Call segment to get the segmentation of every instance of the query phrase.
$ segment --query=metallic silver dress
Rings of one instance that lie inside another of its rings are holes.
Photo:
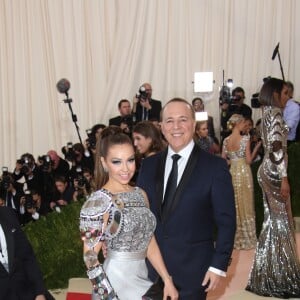
[[[288,216],[285,205],[280,193],[281,183],[281,178],[287,176],[287,156],[286,149],[287,127],[284,123],[280,108],[264,107],[262,121],[262,138],[265,151],[265,155],[262,163],[258,171],[258,180],[263,192],[264,210],[264,222],[260,235],[252,268],[246,289],[261,296],[270,296],[282,298],[300,298],[300,265],[297,255],[293,225],[289,223]]]
[[[156,224],[155,216],[152,213],[146,206],[144,197],[140,189],[136,187],[133,191],[125,192],[112,195],[114,200],[109,212],[110,216],[110,220],[105,232],[105,239],[108,247],[107,256],[104,262],[103,267],[111,284],[120,300],[125,300],[142,299],[142,296],[153,283],[148,278],[148,270],[145,262],[146,252],[151,238],[154,232]]]

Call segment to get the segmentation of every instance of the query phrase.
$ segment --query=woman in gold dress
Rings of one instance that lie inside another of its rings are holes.
[[[262,139],[265,153],[264,158],[258,172],[258,180],[263,192],[264,210],[264,222],[257,246],[254,260],[248,283],[245,289],[262,296],[269,296],[283,298],[300,298],[300,264],[297,255],[291,210],[290,199],[290,189],[287,174],[287,137],[288,129],[283,120],[282,115],[282,111],[288,99],[288,91],[284,81],[275,78],[271,78],[265,82],[260,92],[260,102],[262,106]]]
[[[245,128],[246,122],[243,116],[238,114],[233,114],[228,122],[228,128],[233,132],[223,141],[222,157],[225,158],[230,166],[230,172],[232,176],[235,197],[235,201],[237,221],[237,227],[235,237],[234,249],[245,250],[255,248],[257,240],[256,233],[255,218],[253,184],[252,174],[250,166],[252,160],[255,156],[260,144],[256,145],[252,153],[250,149],[250,135],[241,135]]]

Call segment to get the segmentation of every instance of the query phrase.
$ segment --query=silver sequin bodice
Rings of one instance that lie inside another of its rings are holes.
[[[156,227],[156,220],[154,215],[146,206],[144,197],[140,188],[136,188],[132,191],[124,192],[113,195],[114,199],[110,212],[112,223],[115,215],[116,217],[115,226],[119,228],[113,232],[110,225],[108,226],[105,232],[105,238],[107,242],[108,250],[111,250],[121,252],[133,252],[146,251],[150,240]]]

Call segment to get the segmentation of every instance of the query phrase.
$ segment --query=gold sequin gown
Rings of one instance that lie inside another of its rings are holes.
[[[287,158],[286,149],[287,127],[284,123],[280,108],[264,107],[262,121],[262,138],[265,151],[265,155],[262,163],[258,171],[258,180],[263,192],[264,210],[264,221],[257,245],[256,252],[252,268],[246,289],[261,296],[269,296],[281,298],[300,298],[300,267],[299,260],[297,256],[294,232],[293,227],[289,222],[288,216],[283,199],[280,194],[281,178],[287,176]],[[273,147],[278,141],[281,146],[275,150]]]
[[[234,190],[237,223],[234,246],[235,249],[252,249],[256,247],[257,239],[256,235],[255,214],[254,203],[253,180],[250,165],[246,161],[246,146],[250,136],[244,135],[241,141],[239,151],[228,151],[227,146],[229,137],[224,140],[223,146],[223,150],[228,158],[230,159],[230,173],[231,173]]]

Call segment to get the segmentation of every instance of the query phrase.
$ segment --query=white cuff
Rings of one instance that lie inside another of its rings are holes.
[[[225,277],[226,277],[226,272],[223,271],[213,267],[209,267],[209,268],[208,270],[220,276]]]

